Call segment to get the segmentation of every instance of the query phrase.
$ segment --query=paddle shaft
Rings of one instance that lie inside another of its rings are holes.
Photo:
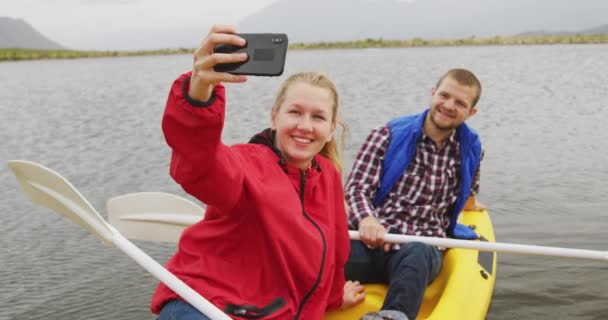
[[[488,251],[510,253],[551,256],[588,259],[593,260],[608,261],[608,252],[604,251],[600,251],[577,249],[516,244],[466,240],[405,235],[385,234],[384,239],[386,242],[395,243],[420,242],[435,246],[449,248],[455,248],[472,249],[482,251]],[[355,231],[349,231],[350,238],[354,240],[360,240],[359,232]]]
[[[232,319],[208,301],[161,265],[124,237],[116,230],[111,241],[122,251],[130,257],[146,270],[175,292],[182,298],[194,307],[212,320],[230,320]]]
[[[120,234],[118,230],[106,222],[74,186],[66,179],[54,171],[34,162],[19,160],[10,160],[9,166],[22,186],[23,190],[33,202],[39,204],[52,210],[79,225],[101,240],[115,245],[153,275],[201,312],[214,320],[230,320],[230,318],[170,272]]]
[[[129,238],[133,237],[142,240],[159,241],[154,237],[144,234],[140,231],[153,228],[152,234],[167,234],[177,228],[178,232],[172,232],[178,234],[186,227],[201,220],[202,214],[195,214],[196,212],[203,211],[189,201],[174,195],[149,193],[140,193],[136,194],[128,194],[112,199],[108,202],[113,202],[113,206],[108,206],[108,212],[110,219],[116,221],[118,230]],[[564,257],[608,261],[608,251],[599,251],[530,245],[452,239],[402,235],[386,234],[384,239],[388,242],[401,243],[417,241],[440,247],[470,249],[484,251]],[[191,208],[180,214],[179,210],[158,209],[158,203],[164,203],[163,208]],[[359,240],[359,233],[355,231],[348,231],[352,240]],[[168,240],[174,242],[178,242],[178,236]],[[154,207],[150,207],[147,203],[154,203]],[[142,202],[142,195],[146,201]]]

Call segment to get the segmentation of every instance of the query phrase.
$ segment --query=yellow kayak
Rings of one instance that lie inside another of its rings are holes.
[[[452,248],[446,251],[441,272],[426,290],[422,306],[417,318],[419,320],[423,319],[440,320],[448,319],[453,320],[481,320],[485,319],[491,300],[495,282],[496,270],[496,252],[481,252],[476,250]],[[347,310],[330,312],[325,315],[324,320],[354,320],[371,311],[377,311],[381,308],[388,286],[381,284],[365,284],[366,298],[364,302]],[[484,211],[464,211],[459,218],[460,223],[470,226],[474,226],[475,230],[483,239],[474,241],[495,241],[493,227],[488,212]]]

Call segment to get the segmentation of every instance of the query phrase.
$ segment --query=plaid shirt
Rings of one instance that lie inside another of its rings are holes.
[[[357,231],[360,220],[368,216],[375,216],[389,233],[438,237],[446,237],[446,231],[450,223],[450,215],[459,193],[460,161],[460,145],[455,136],[455,131],[445,142],[443,148],[439,149],[431,139],[424,134],[418,142],[415,155],[405,172],[378,208],[373,208],[373,202],[379,189],[383,160],[389,144],[390,130],[386,125],[373,130],[360,150],[348,179],[345,194],[346,201],[350,207],[349,227]],[[479,188],[479,167],[471,187],[471,195],[477,195]],[[481,159],[484,153],[482,148]]]

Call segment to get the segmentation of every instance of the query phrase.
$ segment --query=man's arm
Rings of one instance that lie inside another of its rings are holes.
[[[481,203],[476,200],[476,196],[479,192],[480,186],[480,174],[481,160],[483,160],[485,153],[483,147],[482,148],[480,158],[480,164],[477,169],[475,177],[472,184],[469,197],[466,202],[463,210],[470,211],[479,211],[487,209],[487,207]]]
[[[362,241],[369,246],[376,247],[384,244],[383,237],[386,232],[384,227],[380,223],[378,219],[378,214],[373,205],[373,203],[380,185],[380,180],[383,160],[388,146],[390,133],[388,127],[382,127],[372,130],[359,152],[348,178],[345,190],[345,198],[350,210],[350,226],[359,230]]]
[[[350,222],[356,226],[363,218],[370,216],[377,217],[373,202],[380,185],[380,180],[383,160],[389,140],[389,129],[386,127],[380,127],[372,130],[360,150],[353,165],[353,167],[348,177],[345,189],[345,199],[351,213]]]

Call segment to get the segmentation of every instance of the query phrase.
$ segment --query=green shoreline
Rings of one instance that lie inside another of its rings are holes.
[[[529,45],[576,44],[608,44],[608,34],[595,35],[549,36],[528,36],[481,38],[472,37],[461,39],[434,39],[429,40],[418,38],[407,40],[400,40],[368,39],[356,41],[336,42],[298,43],[290,44],[289,49],[294,50],[325,49],[349,49],[372,48],[419,47],[466,46],[496,46]],[[195,48],[188,48],[153,50],[125,51],[93,51],[59,50],[15,49],[0,49],[0,62],[5,61],[60,59],[139,56],[185,54],[191,54]]]

